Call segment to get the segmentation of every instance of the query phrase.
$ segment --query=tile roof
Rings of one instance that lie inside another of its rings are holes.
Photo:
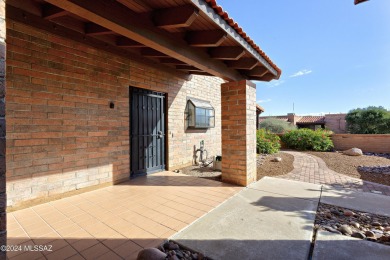
[[[236,32],[248,42],[251,46],[253,48],[274,68],[277,72],[277,77],[279,78],[281,74],[281,69],[277,67],[277,65],[273,63],[269,57],[261,50],[259,46],[257,46],[254,42],[244,31],[233,19],[229,17],[228,13],[224,11],[222,7],[218,5],[216,0],[205,0],[214,10],[217,14],[221,17],[233,28],[234,28]]]
[[[262,116],[264,117],[259,117],[259,122],[262,122],[263,120],[271,118],[276,119],[283,121],[287,121],[286,122],[288,121],[288,117],[286,116]]]
[[[303,116],[295,123],[300,124],[315,124],[313,123],[320,124],[324,124],[325,122],[325,117],[323,116]]]
[[[264,109],[264,108],[257,104],[256,105],[256,109],[261,111],[262,112],[266,111]]]

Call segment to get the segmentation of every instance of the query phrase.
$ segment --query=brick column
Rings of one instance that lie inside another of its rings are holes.
[[[221,85],[221,103],[222,125],[222,181],[245,186],[256,180],[256,85],[250,81],[242,80],[243,81],[225,83]]]
[[[5,40],[6,32],[5,7],[5,0],[0,0],[0,245],[5,245],[7,237],[6,228],[6,132],[5,109],[5,83],[5,76],[6,60],[5,62],[6,48]],[[6,259],[6,252],[0,251],[0,259]]]

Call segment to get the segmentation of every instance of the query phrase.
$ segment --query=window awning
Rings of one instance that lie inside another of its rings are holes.
[[[199,107],[197,108],[213,109],[214,109],[210,103],[206,101],[197,100],[197,99],[196,99],[191,98],[187,100],[190,101],[194,106],[195,108]]]

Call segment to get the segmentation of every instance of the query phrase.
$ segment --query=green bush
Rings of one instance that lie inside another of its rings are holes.
[[[285,121],[280,120],[275,118],[268,118],[264,120],[259,124],[259,128],[268,130],[269,131],[273,133],[283,133],[292,130],[296,129],[296,127],[290,123]]]
[[[280,139],[278,135],[271,133],[271,132],[264,129],[259,129],[261,130],[257,130],[256,136],[257,144],[257,148],[259,153],[270,154],[277,153],[279,150],[281,145],[280,144]]]
[[[385,108],[380,106],[378,107],[373,106],[369,106],[369,107],[361,109],[361,108],[354,109],[348,112],[346,119],[348,131],[352,134],[390,134],[390,111],[386,110]]]
[[[326,151],[331,150],[334,146],[330,136],[333,133],[330,131],[319,129],[315,131],[310,129],[306,129],[302,128],[302,129],[293,130],[286,133],[282,136],[282,141],[290,148],[300,150]]]

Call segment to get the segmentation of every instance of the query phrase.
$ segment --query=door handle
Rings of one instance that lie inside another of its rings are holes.
[[[163,132],[162,131],[158,131],[158,137],[159,139],[163,138]]]

